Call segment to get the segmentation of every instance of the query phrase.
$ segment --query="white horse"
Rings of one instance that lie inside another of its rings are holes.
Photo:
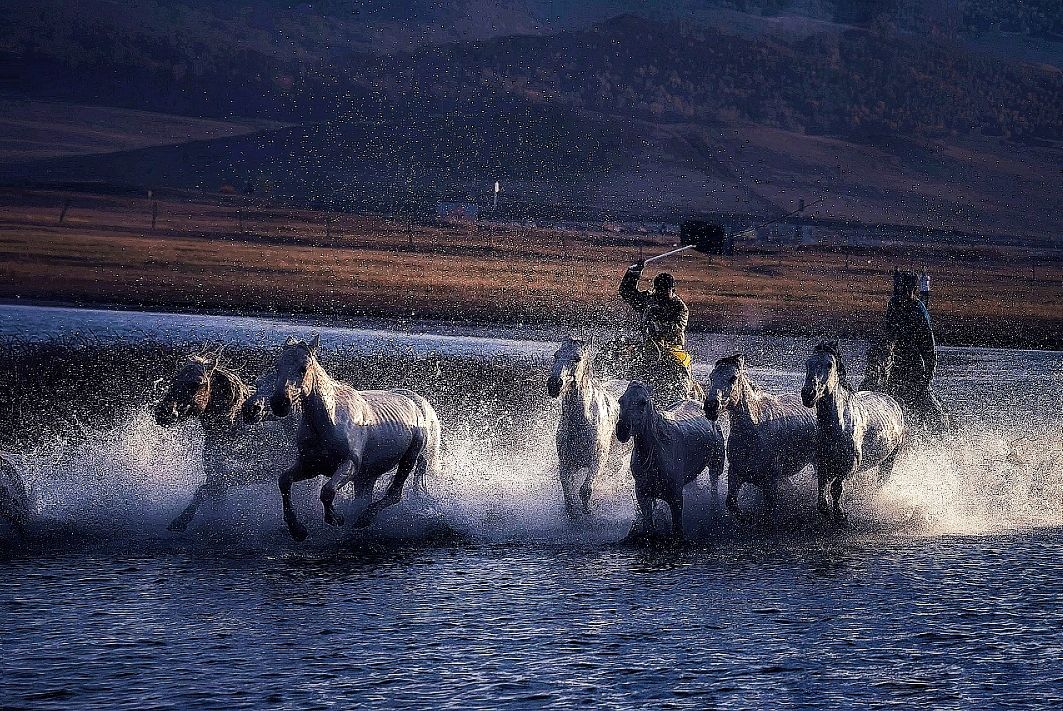
[[[298,520],[291,502],[292,483],[322,475],[330,477],[319,492],[325,520],[329,525],[343,526],[343,517],[335,511],[333,504],[337,491],[349,482],[355,483],[358,496],[371,496],[375,482],[390,470],[396,471],[382,499],[369,504],[355,523],[357,527],[368,527],[381,509],[399,503],[404,483],[411,473],[422,482],[428,469],[439,470],[441,425],[434,409],[423,397],[407,389],[361,391],[330,377],[317,360],[320,339],[316,335],[309,344],[289,337],[277,363],[275,384],[270,399],[271,410],[279,417],[285,417],[296,403],[302,404],[303,416],[297,437],[297,462],[279,476],[285,521],[293,538],[300,541],[306,538],[307,530]]]
[[[25,536],[25,530],[29,520],[30,509],[28,493],[13,456],[0,451],[0,518],[7,520],[20,536]]]
[[[603,473],[608,461],[619,411],[618,395],[625,382],[617,380],[600,381],[593,377],[590,348],[586,341],[567,337],[557,350],[547,382],[547,391],[550,397],[561,398],[561,412],[556,435],[556,446],[559,464],[558,473],[568,515],[574,518],[580,513],[590,514],[589,504],[594,479]]]
[[[769,511],[775,507],[778,482],[795,475],[814,462],[816,427],[816,419],[795,395],[776,397],[759,390],[748,377],[744,355],[737,354],[717,361],[711,375],[704,406],[705,414],[713,422],[724,412],[729,412],[730,428],[727,442],[728,476],[726,506],[736,517],[743,518],[738,499],[742,484],[750,483],[761,489]]]
[[[819,343],[806,365],[806,380],[801,392],[802,400],[806,407],[814,408],[817,424],[815,455],[818,478],[818,510],[827,517],[832,510],[825,494],[829,483],[833,502],[833,516],[839,521],[845,519],[840,502],[843,480],[856,474],[878,468],[880,482],[884,482],[889,476],[906,438],[906,425],[900,405],[891,397],[881,393],[866,391],[855,392],[849,385],[837,341]]]
[[[262,404],[269,396],[261,391],[261,380],[255,392],[251,393],[238,374],[220,364],[220,350],[212,354],[192,356],[176,373],[166,393],[154,411],[158,425],[167,427],[192,418],[198,419],[204,430],[203,464],[206,480],[194,493],[192,499],[167,528],[171,531],[180,532],[185,530],[204,501],[210,500],[216,505],[223,500],[229,488],[264,477],[269,470],[268,460],[262,460],[275,452],[274,440],[278,438],[293,443],[298,417],[291,418],[285,423],[254,428],[247,426],[264,421]]]
[[[616,428],[617,437],[620,442],[635,441],[630,461],[631,473],[635,483],[636,517],[627,539],[632,540],[653,531],[652,511],[655,500],[662,500],[670,507],[673,536],[682,537],[683,488],[709,467],[713,489],[717,488],[725,457],[724,439],[720,426],[704,418],[701,404],[689,400],[683,401],[666,411],[659,411],[654,404],[649,388],[640,382],[632,381],[620,399],[620,413]]]

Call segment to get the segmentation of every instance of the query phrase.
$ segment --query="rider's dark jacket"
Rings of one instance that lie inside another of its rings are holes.
[[[891,383],[904,384],[916,387],[928,386],[934,374],[936,366],[935,339],[931,328],[930,317],[925,307],[919,300],[911,298],[906,295],[896,295],[890,300],[887,310],[885,324],[885,337],[887,344],[892,344],[894,361],[890,377]]]
[[[661,298],[653,292],[638,290],[638,283],[642,270],[634,267],[626,272],[619,285],[619,296],[639,314],[643,332],[648,341],[652,341],[665,350],[682,349],[685,344],[685,334],[689,315],[688,308],[679,297],[669,297]]]

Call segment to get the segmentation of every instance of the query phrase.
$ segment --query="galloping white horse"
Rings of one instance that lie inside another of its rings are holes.
[[[25,531],[29,518],[29,497],[24,483],[12,455],[0,452],[0,518],[7,520],[21,536],[25,536]]]
[[[737,498],[743,484],[749,483],[761,488],[770,511],[776,504],[778,480],[790,478],[814,462],[816,419],[795,396],[776,397],[759,390],[748,377],[744,354],[736,354],[717,361],[711,375],[704,406],[705,413],[709,420],[716,421],[723,412],[730,412],[730,429],[727,441],[728,477],[727,507],[736,517],[743,518]]]
[[[423,480],[428,469],[438,469],[440,452],[440,424],[434,409],[424,398],[409,390],[361,391],[331,378],[317,360],[320,339],[316,335],[309,344],[289,337],[277,364],[275,385],[270,400],[271,409],[278,417],[286,417],[295,403],[302,403],[303,416],[296,440],[298,452],[297,462],[279,476],[285,521],[293,538],[300,541],[306,538],[307,530],[298,520],[291,502],[291,486],[295,482],[323,475],[330,477],[319,493],[326,523],[338,526],[343,525],[343,517],[335,511],[333,504],[337,490],[354,481],[359,496],[371,495],[376,481],[390,470],[397,470],[384,496],[368,505],[356,522],[357,527],[368,526],[380,510],[400,502],[404,483],[411,473]]]
[[[724,439],[719,425],[706,419],[699,403],[686,399],[665,412],[659,411],[654,404],[649,388],[640,382],[633,380],[619,400],[620,412],[616,429],[617,438],[621,443],[635,438],[629,466],[635,483],[636,517],[627,539],[631,540],[652,532],[652,513],[655,500],[661,499],[670,507],[673,536],[682,537],[683,488],[709,466],[713,490],[717,485],[724,466],[725,452]]]
[[[878,467],[880,482],[884,482],[891,472],[906,437],[905,420],[899,404],[889,395],[866,391],[854,392],[848,384],[837,341],[819,343],[806,365],[806,380],[801,392],[802,400],[806,407],[815,409],[817,425],[815,454],[819,488],[817,506],[822,515],[830,515],[832,509],[825,494],[829,483],[833,502],[833,515],[838,520],[845,519],[840,503],[843,480],[855,474]]]
[[[604,471],[609,457],[619,412],[618,395],[624,381],[615,380],[599,381],[593,376],[590,349],[586,341],[567,337],[557,350],[547,382],[547,392],[553,398],[561,397],[561,413],[556,434],[556,446],[559,464],[558,472],[568,516],[575,518],[580,512],[590,514],[589,503],[594,479]]]
[[[262,416],[249,417],[249,411],[259,411],[266,396],[259,390],[251,394],[238,374],[220,364],[220,350],[212,354],[192,356],[176,373],[165,395],[156,408],[155,419],[160,426],[171,426],[191,418],[198,418],[204,430],[204,445],[203,460],[206,482],[198,487],[191,500],[177,517],[169,524],[168,529],[177,532],[184,531],[191,522],[201,504],[209,499],[216,503],[221,501],[230,487],[261,478],[268,469],[268,461],[262,458],[274,452],[273,439],[278,436],[286,442],[294,441],[296,417],[278,426],[253,429],[246,425],[262,421]]]

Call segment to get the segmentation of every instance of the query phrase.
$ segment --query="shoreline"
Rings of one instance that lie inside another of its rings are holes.
[[[558,321],[539,321],[534,323],[512,320],[489,320],[442,318],[427,314],[404,317],[397,314],[338,315],[320,311],[293,311],[207,308],[191,309],[169,308],[155,304],[136,305],[106,300],[89,300],[79,301],[56,299],[0,297],[0,306],[17,306],[92,310],[146,314],[275,319],[309,327],[364,329],[430,335],[482,336],[483,331],[492,331],[492,338],[552,342],[579,330],[567,328]],[[809,339],[824,335],[819,333],[810,333],[808,329],[782,330],[750,329],[707,329],[691,327],[687,331],[693,335],[736,337]],[[1061,352],[1063,348],[1032,347],[1022,340],[1007,342],[944,342],[938,339],[937,348],[969,348],[1034,352]],[[846,332],[833,335],[844,340],[867,342],[870,334]],[[608,319],[596,319],[583,330],[599,330],[608,327]]]

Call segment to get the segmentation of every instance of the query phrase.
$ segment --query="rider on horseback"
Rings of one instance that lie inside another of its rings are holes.
[[[932,432],[938,433],[947,428],[947,417],[940,402],[931,390],[930,385],[936,369],[936,346],[928,311],[923,303],[917,297],[918,279],[914,273],[894,270],[894,292],[887,308],[883,343],[873,350],[884,362],[872,362],[872,357],[868,359],[868,380],[877,380],[878,387],[898,400],[906,412]]]
[[[685,350],[685,334],[689,313],[686,304],[676,295],[674,277],[667,273],[660,273],[653,280],[653,291],[638,290],[638,283],[646,264],[642,259],[627,270],[619,286],[619,295],[640,317],[639,325],[644,347],[635,365],[636,377],[646,381],[665,404],[688,396],[693,382],[691,369],[692,358]]]

